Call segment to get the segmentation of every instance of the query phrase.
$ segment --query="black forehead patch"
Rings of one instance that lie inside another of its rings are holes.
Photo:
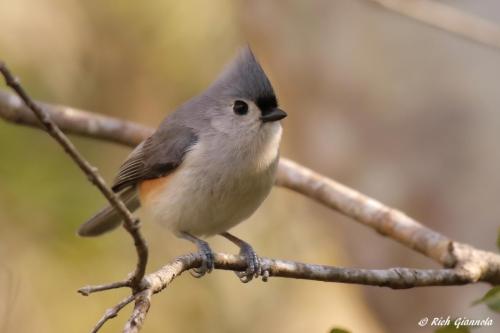
[[[275,95],[269,95],[265,96],[261,96],[257,98],[256,103],[260,110],[264,111],[276,108],[278,105],[277,99]]]

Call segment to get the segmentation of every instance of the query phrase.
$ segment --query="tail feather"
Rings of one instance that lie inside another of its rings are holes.
[[[117,227],[122,223],[122,218],[118,212],[111,206],[107,206],[100,211],[87,221],[80,226],[77,232],[79,236],[86,237],[91,237],[98,236],[112,230]],[[119,197],[123,201],[130,211],[134,211],[140,207],[140,204],[136,188],[132,187],[120,193]]]

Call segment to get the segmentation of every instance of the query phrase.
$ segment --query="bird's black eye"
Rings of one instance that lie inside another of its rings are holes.
[[[245,102],[240,100],[236,100],[233,105],[233,110],[235,114],[240,115],[244,115],[248,113],[248,106]]]

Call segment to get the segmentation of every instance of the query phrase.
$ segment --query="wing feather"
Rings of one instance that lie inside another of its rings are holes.
[[[165,127],[161,128],[150,137],[137,146],[131,153],[120,168],[117,176],[112,187],[113,191],[118,192],[127,187],[135,185],[142,180],[158,178],[167,175],[177,168],[182,163],[185,153],[196,143],[198,138],[193,129],[183,126],[175,126],[167,123]]]

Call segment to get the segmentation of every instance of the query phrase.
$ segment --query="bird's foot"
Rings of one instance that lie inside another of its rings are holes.
[[[260,257],[256,253],[253,249],[251,245],[235,236],[227,232],[221,233],[221,235],[235,244],[240,248],[239,254],[244,257],[247,265],[246,271],[235,272],[241,282],[246,283],[250,282],[253,278],[257,278],[263,274],[262,269],[262,265]]]
[[[246,283],[250,282],[253,278],[257,278],[262,275],[262,266],[260,258],[249,244],[245,243],[241,245],[239,254],[245,258],[247,265],[246,271],[235,272],[241,282]]]
[[[214,268],[214,254],[212,250],[207,242],[192,235],[188,233],[181,233],[181,237],[190,241],[196,245],[198,249],[198,253],[202,259],[202,263],[200,267],[190,270],[191,275],[196,278],[200,278],[206,274],[211,272]]]
[[[200,278],[206,274],[211,272],[214,268],[214,256],[213,252],[207,242],[199,239],[199,243],[197,243],[198,248],[198,252],[202,258],[202,265],[198,268],[196,268],[190,271],[191,275],[196,278]]]

